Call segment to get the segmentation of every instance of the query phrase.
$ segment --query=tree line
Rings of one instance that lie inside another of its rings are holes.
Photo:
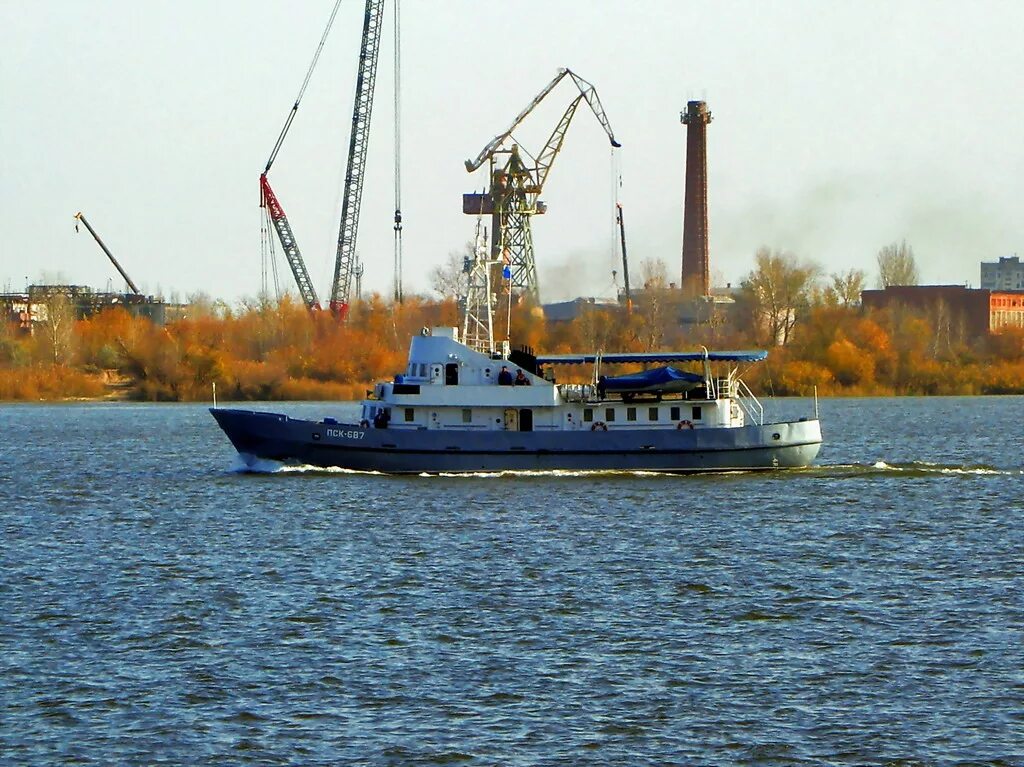
[[[642,288],[636,291],[632,308],[588,306],[569,322],[550,322],[539,307],[516,305],[511,316],[511,341],[545,352],[690,350],[704,346],[717,349],[771,348],[769,359],[745,375],[758,391],[778,395],[851,395],[1024,393],[1024,330],[1010,327],[983,339],[970,338],[948,315],[898,308],[866,314],[859,303],[868,276],[861,270],[825,275],[819,267],[786,253],[763,248],[756,253],[753,267],[730,302],[690,302],[666,283],[664,264],[654,260],[641,264]],[[213,383],[225,400],[360,399],[372,382],[404,370],[409,339],[423,327],[459,325],[459,308],[449,283],[436,282],[438,298],[408,296],[401,304],[376,295],[355,305],[347,322],[340,325],[329,313],[311,314],[293,298],[243,301],[238,307],[196,299],[185,317],[162,326],[114,307],[76,321],[73,308],[63,295],[51,296],[35,333],[25,334],[12,324],[0,324],[0,400],[28,400],[114,396],[147,401],[209,401]],[[879,252],[879,284],[916,284],[917,270],[911,247],[899,242]],[[556,371],[561,381],[585,378],[589,371],[570,369]],[[495,327],[506,326],[501,315]]]

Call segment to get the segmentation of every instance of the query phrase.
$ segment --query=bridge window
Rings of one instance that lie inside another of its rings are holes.
[[[405,422],[414,422],[414,408],[404,408],[404,418]]]
[[[655,407],[649,407],[648,418],[649,421],[657,421],[659,418],[659,408]]]
[[[681,411],[679,406],[672,406],[670,412],[670,421],[679,421],[681,416]]]
[[[702,419],[702,406],[692,406],[692,420],[697,421]]]
[[[626,413],[628,421],[637,421],[637,407],[628,407]]]
[[[594,418],[594,412],[592,408],[585,408],[583,412],[583,422],[592,422]]]
[[[605,419],[606,422],[611,422],[615,421],[615,408],[606,408],[606,412]]]

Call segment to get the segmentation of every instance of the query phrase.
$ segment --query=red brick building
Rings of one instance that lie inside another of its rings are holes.
[[[1024,327],[1024,290],[1014,290],[998,291],[992,290],[990,294],[990,330],[994,331],[1005,326]]]
[[[974,338],[985,335],[1006,325],[1024,327],[1024,291],[1012,290],[1001,291],[968,288],[963,286],[938,285],[934,286],[891,286],[882,290],[866,290],[862,292],[862,305],[867,311],[902,307],[927,316],[934,322],[961,329],[965,338]]]

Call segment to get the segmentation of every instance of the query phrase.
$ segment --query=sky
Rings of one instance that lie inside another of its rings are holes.
[[[461,193],[485,188],[484,170],[468,174],[465,165],[565,66],[594,83],[622,149],[615,153],[591,112],[578,111],[544,189],[548,213],[533,222],[535,249],[543,300],[614,294],[616,197],[623,203],[633,283],[644,260],[662,259],[673,276],[680,271],[685,133],[678,116],[690,98],[706,100],[714,118],[708,129],[710,254],[713,282],[738,284],[750,271],[755,251],[764,245],[819,264],[825,274],[860,268],[874,281],[878,249],[904,239],[914,248],[924,284],[979,284],[979,262],[1024,252],[1024,93],[1019,84],[1024,67],[1024,3],[931,0],[723,2],[573,0],[506,3],[406,0],[401,5],[401,121],[405,291],[430,293],[430,271],[472,240],[476,219],[461,213]],[[81,210],[143,291],[182,299],[197,292],[234,302],[261,291],[262,267],[258,178],[302,82],[335,0],[41,0],[0,2],[0,291],[51,280],[120,291],[123,281],[84,230],[76,235],[73,216]],[[364,3],[344,0],[288,137],[270,174],[321,298],[330,296]],[[366,264],[364,290],[390,294],[393,279],[394,115],[392,6],[384,26],[357,252]],[[515,135],[528,150],[538,151],[575,93],[564,80]],[[278,253],[280,287],[292,286],[291,274]]]

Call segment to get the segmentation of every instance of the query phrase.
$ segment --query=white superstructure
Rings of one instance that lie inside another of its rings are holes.
[[[362,403],[363,422],[394,429],[484,431],[562,431],[743,427],[749,416],[755,423],[764,419],[761,406],[732,368],[722,377],[713,378],[710,363],[704,361],[704,384],[693,391],[680,393],[620,392],[604,395],[596,384],[556,384],[530,370],[531,365],[517,365],[507,357],[480,353],[459,342],[457,328],[435,328],[411,339],[407,369],[392,381],[377,383],[371,397]],[[513,380],[522,376],[530,385],[501,385],[500,380],[503,367]]]

